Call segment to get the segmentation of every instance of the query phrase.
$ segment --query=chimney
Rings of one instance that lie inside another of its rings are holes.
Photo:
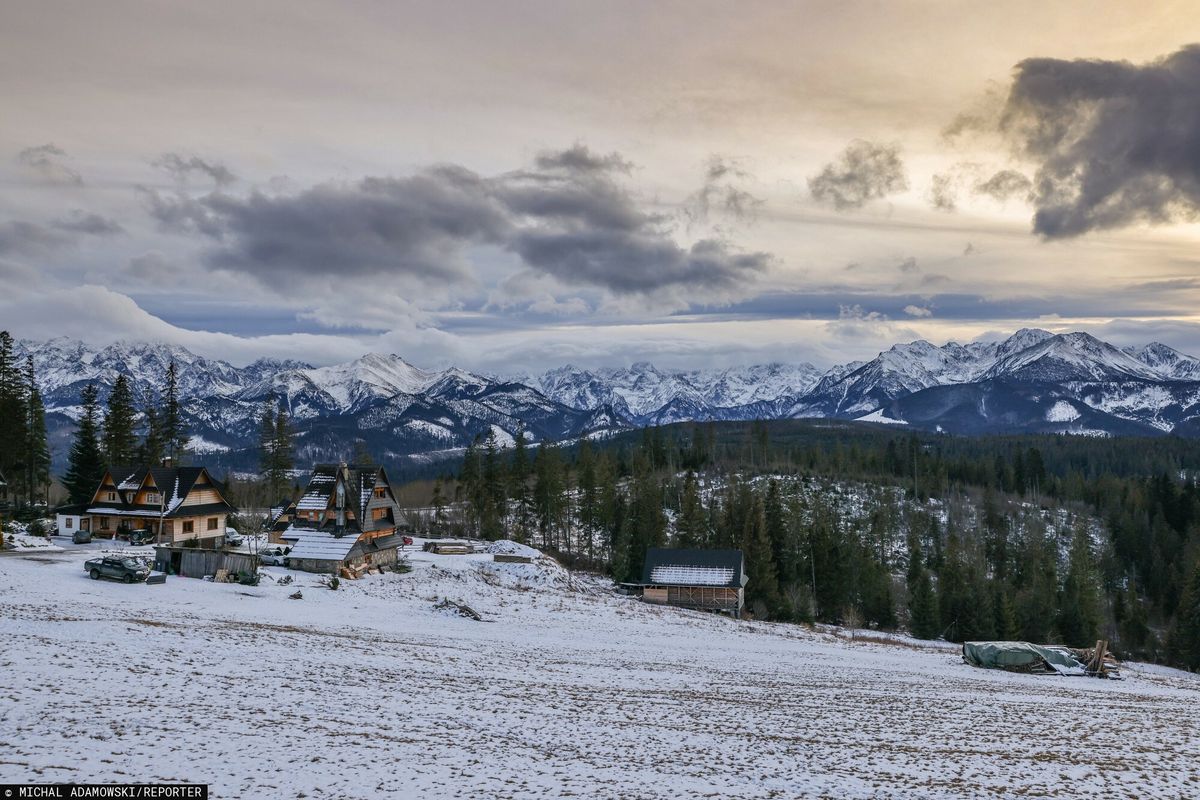
[[[169,456],[165,456],[162,460],[162,466],[165,468],[171,468],[173,464],[173,460],[171,456],[167,455]]]

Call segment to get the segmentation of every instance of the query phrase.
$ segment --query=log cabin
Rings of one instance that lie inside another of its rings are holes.
[[[337,574],[344,568],[383,566],[395,563],[402,538],[397,532],[399,507],[386,472],[381,466],[348,464],[315,464],[307,487],[295,505],[289,527],[279,535],[282,541],[291,545],[286,562],[290,568],[311,572]]]
[[[747,582],[742,551],[731,549],[719,550],[651,548],[647,552],[643,569],[642,596],[645,602],[703,610],[718,611],[740,617],[744,602],[744,588]]]
[[[107,469],[85,512],[89,528],[94,536],[113,538],[137,529],[148,529],[165,543],[194,541],[200,547],[217,547],[223,544],[228,516],[238,512],[225,498],[225,487],[213,478],[203,466],[181,467],[114,466]]]

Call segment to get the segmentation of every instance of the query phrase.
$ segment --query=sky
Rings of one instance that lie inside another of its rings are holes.
[[[240,364],[265,356],[333,364],[373,351],[394,352],[417,364],[523,374],[560,365],[615,366],[643,360],[674,369],[804,360],[822,366],[870,357],[896,342],[925,338],[937,343],[1002,337],[1022,327],[1088,331],[1120,346],[1158,341],[1200,354],[1200,18],[1191,2],[605,2],[212,2],[187,4],[11,0],[0,9],[0,326],[19,338],[75,337],[98,346],[122,339],[164,341]]]

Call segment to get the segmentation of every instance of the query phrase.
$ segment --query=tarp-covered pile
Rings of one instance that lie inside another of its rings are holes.
[[[1088,675],[1086,667],[1065,647],[1035,645],[1027,642],[994,641],[990,642],[967,642],[963,644],[963,660],[972,666],[1033,673],[1072,675]]]

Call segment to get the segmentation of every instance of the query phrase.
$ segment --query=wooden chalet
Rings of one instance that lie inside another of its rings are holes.
[[[180,543],[195,540],[201,547],[216,547],[223,544],[228,515],[238,512],[225,498],[225,487],[210,476],[205,467],[179,467],[115,466],[107,469],[80,522],[96,536],[111,537],[146,528],[164,543]]]
[[[291,545],[287,558],[288,567],[305,571],[337,574],[345,568],[352,570],[395,563],[402,538],[397,532],[399,507],[386,472],[383,467],[339,464],[319,464],[314,467],[308,486],[291,511],[290,525],[279,536],[282,541]]]
[[[748,580],[744,570],[744,559],[741,551],[732,549],[717,550],[652,548],[647,551],[642,578],[642,597],[645,602],[729,613],[739,618],[744,604],[744,588]]]

